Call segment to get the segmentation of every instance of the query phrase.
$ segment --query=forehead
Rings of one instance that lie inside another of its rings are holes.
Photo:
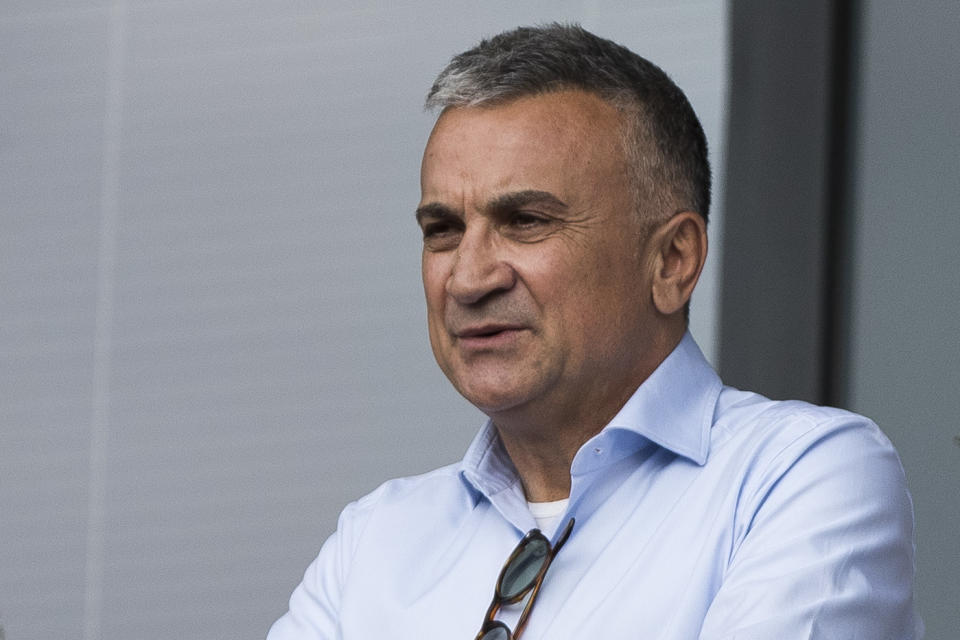
[[[593,94],[571,90],[526,97],[493,106],[447,108],[439,117],[425,149],[421,175],[424,200],[444,197],[470,197],[465,192],[518,189],[540,189],[552,192],[578,190],[627,174],[623,151],[622,117],[615,107]]]

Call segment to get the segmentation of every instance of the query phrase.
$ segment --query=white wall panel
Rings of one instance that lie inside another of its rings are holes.
[[[262,637],[346,504],[391,476],[416,473],[459,459],[482,417],[451,389],[429,355],[419,277],[419,234],[414,222],[420,154],[434,117],[421,111],[425,91],[450,56],[503,28],[557,19],[574,20],[653,59],[686,88],[706,127],[718,168],[725,85],[725,2],[393,3],[216,0],[7,2],[0,9],[0,439],[0,620],[10,640]],[[694,331],[714,354],[716,272],[710,271],[695,307]]]
[[[70,11],[8,16],[5,7],[0,19],[0,314],[0,618],[11,638],[75,637],[83,624],[88,493],[89,434],[97,280],[103,108],[107,23],[98,11]]]

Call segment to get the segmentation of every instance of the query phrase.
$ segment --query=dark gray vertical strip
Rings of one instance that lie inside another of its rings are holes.
[[[828,195],[826,217],[826,270],[822,313],[824,329],[822,347],[820,401],[833,406],[846,406],[848,399],[850,324],[852,284],[852,217],[856,179],[854,167],[857,135],[858,71],[861,12],[859,0],[845,0],[835,4],[832,40],[832,79],[831,83],[829,156],[826,164]]]
[[[721,370],[727,384],[753,389],[776,398],[792,397],[821,402],[826,309],[823,285],[827,276],[829,187],[827,159],[831,156],[831,54],[835,4],[824,0],[804,3],[769,3],[757,0],[734,0],[731,15],[731,78],[726,187],[720,353]]]

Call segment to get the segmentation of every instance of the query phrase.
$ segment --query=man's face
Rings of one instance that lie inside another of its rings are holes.
[[[608,403],[622,403],[653,369],[644,357],[649,350],[655,314],[650,298],[651,266],[622,148],[619,113],[600,98],[580,91],[564,91],[520,99],[493,107],[450,108],[441,115],[429,139],[423,159],[418,220],[424,233],[422,264],[431,345],[439,365],[461,394],[490,416],[517,409],[550,414],[577,406],[605,410]]]

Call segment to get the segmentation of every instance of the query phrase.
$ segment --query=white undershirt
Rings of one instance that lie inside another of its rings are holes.
[[[569,502],[569,498],[547,502],[527,502],[530,513],[533,515],[539,529],[546,537],[551,538],[556,530],[559,519],[566,510]]]

